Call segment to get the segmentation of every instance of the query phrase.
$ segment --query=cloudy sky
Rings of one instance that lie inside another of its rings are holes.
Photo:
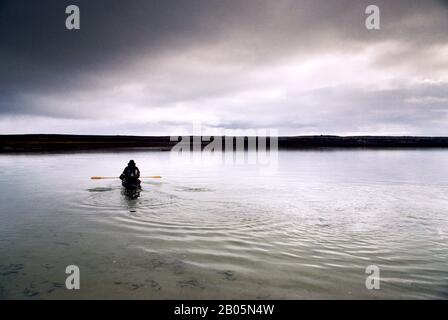
[[[448,1],[378,0],[138,0],[123,1],[111,0],[44,0],[40,1],[0,0],[0,134],[13,133],[135,134],[146,135],[185,133],[192,130],[192,123],[200,121],[205,127],[218,129],[277,128],[282,135],[335,134],[448,135]],[[65,28],[65,7],[71,4],[79,5],[81,13],[81,30],[70,31]],[[381,10],[381,30],[367,30],[365,26],[365,10],[368,4],[376,4]]]

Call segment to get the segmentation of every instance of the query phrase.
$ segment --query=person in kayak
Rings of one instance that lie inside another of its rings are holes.
[[[140,178],[140,172],[134,161],[135,160],[130,160],[127,167],[124,170],[120,177],[123,183],[123,185],[138,185],[139,187],[141,180],[140,182],[139,176]]]

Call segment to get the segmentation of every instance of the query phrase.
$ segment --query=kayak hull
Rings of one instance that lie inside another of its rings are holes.
[[[140,181],[136,182],[128,182],[124,181],[123,180],[122,185],[126,190],[136,190],[141,189],[141,185]]]

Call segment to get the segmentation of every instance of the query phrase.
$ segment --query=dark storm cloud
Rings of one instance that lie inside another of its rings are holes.
[[[247,52],[237,58],[246,58],[248,62],[269,62],[303,47],[302,51],[308,54],[312,50],[338,49],[338,45],[347,46],[356,45],[358,41],[364,42],[368,31],[363,27],[365,17],[363,13],[368,1],[308,1],[228,0],[191,0],[125,1],[103,0],[74,2],[81,8],[82,29],[73,33],[64,29],[65,7],[74,1],[32,1],[15,0],[2,2],[0,17],[1,24],[0,35],[1,40],[2,85],[41,89],[49,82],[51,88],[56,84],[68,87],[82,75],[108,69],[119,69],[140,55],[157,58],[161,54],[181,55],[183,49],[197,46],[218,44],[224,42],[224,46],[238,47]],[[383,12],[383,29],[387,29],[387,38],[399,37],[408,41],[431,44],[447,40],[448,19],[442,26],[439,18],[428,14],[437,14],[436,7],[420,1],[377,1]],[[429,12],[420,22],[433,24],[438,28],[419,28],[419,24],[399,26],[405,20],[425,13]],[[384,32],[372,38],[384,38]]]
[[[130,112],[148,111],[159,116],[147,120],[151,124],[166,121],[179,124],[190,119],[164,119],[175,113],[202,114],[212,127],[257,127],[265,125],[323,130],[320,111],[306,112],[318,100],[324,113],[333,115],[333,128],[340,131],[350,123],[344,110],[371,116],[359,119],[358,130],[372,122],[394,123],[412,120],[412,112],[418,120],[417,126],[424,128],[424,106],[432,101],[443,105],[445,96],[430,100],[416,84],[404,84],[397,88],[372,91],[367,87],[357,86],[349,88],[336,86],[340,91],[336,93],[326,90],[328,81],[310,88],[312,96],[291,92],[291,88],[298,85],[306,91],[307,82],[301,83],[294,77],[286,79],[285,72],[276,74],[277,67],[325,56],[346,56],[349,64],[352,56],[377,45],[383,46],[371,54],[366,66],[403,77],[428,78],[430,74],[443,76],[448,67],[444,54],[448,40],[448,13],[446,1],[367,1],[344,0],[332,1],[300,0],[176,0],[142,1],[92,0],[71,1],[57,0],[35,1],[0,1],[0,116],[23,115],[92,120],[120,118]],[[254,96],[269,90],[280,86],[287,93],[276,100],[260,101],[244,110],[251,110],[247,117],[240,114],[241,104],[233,102],[251,91]],[[381,31],[371,32],[364,27],[366,6],[373,3],[381,8]],[[81,8],[81,31],[65,30],[65,7],[74,3]],[[368,108],[403,106],[411,94],[408,90],[414,90],[413,111],[397,117],[394,112],[384,112],[384,118]],[[291,120],[287,114],[308,115],[308,119]],[[341,78],[347,75],[342,71]]]
[[[23,85],[27,88],[43,89],[48,81],[52,86],[56,83],[68,86],[82,74],[90,73],[107,68],[117,68],[121,65],[125,65],[139,53],[154,54],[163,49],[165,43],[170,42],[171,38],[180,35],[183,28],[195,28],[191,25],[187,26],[186,16],[174,9],[174,2],[165,1],[157,3],[142,1],[75,1],[81,9],[82,28],[78,31],[69,31],[65,29],[65,9],[72,1],[15,1],[3,2],[0,18],[1,24],[1,44],[2,68],[8,76],[2,78],[4,83]],[[165,17],[166,21],[160,21],[161,17]]]

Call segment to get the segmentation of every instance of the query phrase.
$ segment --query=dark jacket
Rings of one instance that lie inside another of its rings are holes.
[[[125,180],[137,180],[140,176],[140,172],[137,166],[127,166],[124,170],[122,174],[120,175],[120,179]]]

